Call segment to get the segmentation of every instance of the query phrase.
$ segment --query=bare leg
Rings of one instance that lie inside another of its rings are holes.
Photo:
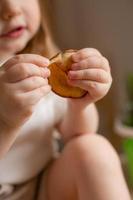
[[[91,135],[86,135],[78,137],[72,140],[65,146],[64,150],[59,158],[54,162],[49,170],[47,182],[49,200],[129,200],[131,199],[129,194],[128,189],[123,176],[119,159],[115,151],[106,139],[101,136],[97,135]]]

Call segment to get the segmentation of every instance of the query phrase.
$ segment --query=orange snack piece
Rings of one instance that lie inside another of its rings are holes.
[[[51,59],[51,64],[50,62],[49,68],[51,72],[51,74],[49,78],[49,83],[52,87],[53,92],[54,92],[59,95],[63,97],[75,98],[79,98],[84,96],[87,92],[84,90],[78,87],[74,87],[68,84],[67,79],[67,74],[70,69],[72,64],[71,55],[75,53],[77,51],[73,50],[67,50],[64,52],[59,53]]]

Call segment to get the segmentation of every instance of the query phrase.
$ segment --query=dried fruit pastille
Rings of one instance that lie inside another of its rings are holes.
[[[52,87],[52,90],[57,94],[63,97],[75,98],[79,98],[85,95],[86,93],[86,91],[78,87],[74,87],[68,84],[67,79],[67,74],[70,69],[72,64],[72,61],[71,56],[77,51],[75,50],[66,50],[66,51],[62,53],[62,52],[59,53],[51,59],[51,64],[50,62],[49,68],[51,72],[51,74],[49,78],[49,83]]]

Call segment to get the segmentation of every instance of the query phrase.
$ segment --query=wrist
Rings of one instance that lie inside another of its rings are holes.
[[[72,109],[70,110],[75,110],[76,112],[79,111],[77,112],[81,111],[80,112],[85,110],[87,108],[92,106],[93,104],[94,106],[94,103],[82,102],[82,99],[81,101],[76,99],[77,100],[73,99],[68,99],[68,108]]]

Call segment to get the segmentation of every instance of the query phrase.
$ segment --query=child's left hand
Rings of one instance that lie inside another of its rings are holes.
[[[84,89],[84,90],[88,91],[88,94],[83,98],[77,100],[79,101],[84,99],[84,103],[86,104],[95,102],[104,97],[110,89],[112,81],[112,77],[111,74],[108,60],[103,56],[101,54],[98,50],[91,48],[85,48],[78,51],[74,54],[72,55],[72,59],[74,63],[72,64],[71,69],[68,74],[68,83],[74,86],[77,86]]]

